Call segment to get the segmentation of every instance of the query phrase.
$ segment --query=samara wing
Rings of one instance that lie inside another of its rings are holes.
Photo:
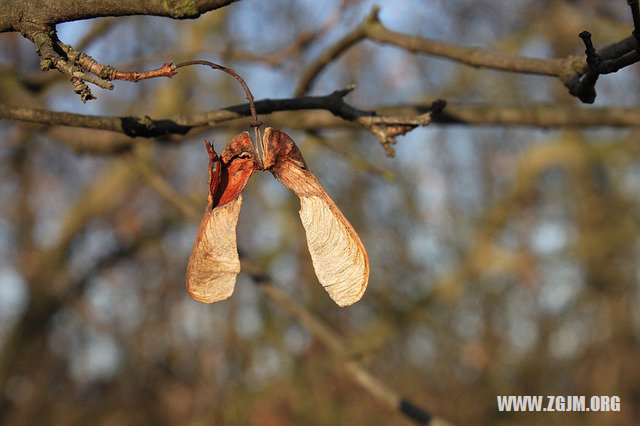
[[[369,276],[369,263],[366,251],[360,239],[352,226],[344,216],[314,174],[309,171],[300,151],[290,137],[279,130],[267,128],[263,136],[264,168],[268,170],[282,183],[298,195],[301,205],[300,216],[305,229],[308,246],[317,278],[332,298],[339,306],[348,306],[358,301],[365,292]]]
[[[199,227],[187,268],[186,277],[186,287],[192,298],[204,303],[210,303],[228,298],[233,292],[237,276],[240,271],[240,265],[236,241],[236,227],[242,202],[241,193],[252,173],[256,170],[258,162],[255,150],[247,131],[231,139],[219,157],[215,152],[212,145],[206,140],[206,147],[210,157],[209,168],[209,192],[207,206]]]

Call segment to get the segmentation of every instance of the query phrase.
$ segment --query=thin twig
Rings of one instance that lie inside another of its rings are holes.
[[[246,94],[246,98],[248,101],[251,114],[253,121],[250,125],[255,131],[255,138],[256,147],[258,147],[260,140],[259,128],[262,123],[258,118],[253,95],[244,79],[234,70],[230,68],[209,61],[201,60],[195,60],[191,61],[187,61],[176,64],[175,69],[188,66],[197,65],[205,65],[224,72],[232,76],[237,80],[238,80]]]
[[[321,54],[303,74],[295,90],[295,95],[299,97],[307,93],[320,73],[328,64],[339,56],[349,48],[364,38],[365,34],[362,27],[358,27]]]
[[[85,72],[86,71],[61,55],[65,53],[61,46],[54,27],[49,25],[39,25],[28,22],[23,22],[18,26],[21,33],[35,44],[37,53],[40,57],[40,66],[43,71],[51,69],[56,69],[60,72],[68,76],[74,86],[74,91],[80,95],[82,101],[85,102],[95,98],[88,87],[84,82],[88,81],[103,88],[112,89],[113,85],[108,81]]]

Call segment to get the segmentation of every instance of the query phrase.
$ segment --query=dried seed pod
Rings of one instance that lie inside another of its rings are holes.
[[[215,152],[212,144],[205,140],[210,159],[209,166],[209,192],[207,206],[199,227],[187,268],[186,277],[186,286],[191,297],[201,302],[210,303],[228,298],[233,292],[237,274],[241,271],[236,241],[236,227],[242,202],[241,193],[251,175],[257,168],[258,160],[255,150],[248,133],[244,132],[231,140],[222,152],[220,158]]]
[[[360,239],[352,226],[341,212],[317,178],[308,169],[300,151],[291,138],[283,132],[275,129],[266,128],[263,138],[263,167],[268,170],[282,183],[298,195],[301,205],[300,216],[306,232],[307,241],[313,264],[318,279],[334,301],[340,306],[348,306],[358,301],[365,292],[369,276],[369,263],[366,251]]]

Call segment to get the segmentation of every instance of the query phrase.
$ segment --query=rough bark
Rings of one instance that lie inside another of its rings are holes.
[[[60,23],[92,18],[137,15],[163,16],[175,19],[191,19],[199,17],[203,13],[229,5],[238,0],[148,0],[144,1],[126,0],[40,0],[36,1],[10,0],[3,0],[0,16],[0,32],[15,31],[21,31],[21,27],[27,23],[31,24],[54,25]]]

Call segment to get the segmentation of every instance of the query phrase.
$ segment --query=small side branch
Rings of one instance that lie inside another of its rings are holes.
[[[295,96],[303,96],[313,84],[318,76],[329,63],[338,57],[349,48],[361,40],[365,38],[365,33],[362,27],[358,27],[320,55],[302,75],[302,76],[295,91]]]
[[[439,99],[434,101],[428,111],[418,115],[410,116],[362,116],[355,119],[354,121],[368,129],[374,134],[381,144],[384,149],[387,157],[395,157],[395,151],[393,147],[397,142],[396,137],[404,135],[415,128],[421,126],[425,126],[432,122],[432,115],[441,113],[446,105],[446,101]]]
[[[577,97],[584,103],[594,103],[596,96],[595,86],[599,76],[605,74],[614,73],[623,68],[640,61],[640,12],[638,4],[638,0],[627,0],[631,9],[634,28],[631,37],[615,45],[603,49],[603,53],[598,53],[593,44],[591,32],[583,31],[578,35],[583,41],[585,48],[586,59],[588,70],[584,75],[578,75],[571,79],[567,85],[571,94]]]
[[[90,100],[95,98],[86,84],[86,80],[98,86],[109,90],[113,89],[113,85],[107,81],[99,77],[90,74],[67,57],[57,37],[55,27],[51,26],[40,26],[30,23],[23,23],[20,28],[21,33],[35,44],[37,53],[40,57],[40,66],[43,71],[51,69],[56,69],[63,74],[67,75],[71,81],[74,87],[74,91],[80,96],[83,102]]]
[[[108,90],[112,90],[114,86],[110,81],[115,80],[137,81],[145,79],[160,77],[171,77],[175,75],[175,66],[168,62],[159,68],[143,72],[126,72],[120,71],[108,65],[101,64],[91,57],[83,52],[78,51],[71,46],[62,42],[58,39],[55,27],[47,25],[38,25],[31,23],[22,23],[19,28],[22,34],[35,44],[37,53],[40,57],[40,66],[43,71],[54,69],[67,76],[71,81],[75,91],[84,102],[95,98],[87,84],[87,82]]]

